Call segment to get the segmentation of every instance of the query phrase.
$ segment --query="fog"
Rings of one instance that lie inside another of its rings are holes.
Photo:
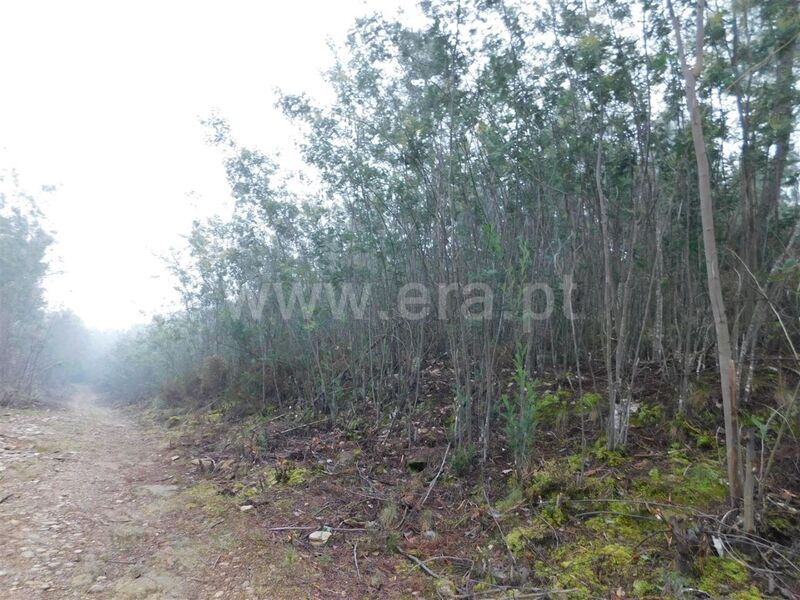
[[[162,256],[179,243],[193,221],[230,210],[230,197],[219,152],[207,146],[201,120],[216,110],[230,120],[234,133],[243,143],[282,155],[282,164],[297,169],[296,132],[275,107],[276,89],[326,99],[330,94],[321,74],[335,59],[330,44],[340,45],[356,17],[379,10],[392,14],[401,3],[397,0],[303,0],[295,2],[179,2],[12,1],[0,5],[0,69],[4,93],[0,97],[0,164],[17,170],[24,188],[34,193],[44,185],[57,187],[53,193],[36,195],[56,240],[51,252],[52,273],[46,284],[51,306],[73,309],[90,327],[119,329],[142,321],[174,303],[173,283],[166,278]]]

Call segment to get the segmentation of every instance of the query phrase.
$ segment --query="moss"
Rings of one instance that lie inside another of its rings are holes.
[[[268,469],[264,472],[263,477],[266,484],[270,486],[281,484],[292,486],[302,485],[307,482],[311,474],[309,470],[305,468],[287,466],[283,465],[273,469]]]
[[[291,470],[287,479],[286,483],[291,486],[296,485],[300,485],[306,482],[309,474],[309,470],[302,468],[296,468]]]
[[[168,429],[172,429],[178,426],[182,423],[183,419],[180,416],[174,415],[168,418],[166,422],[166,426]]]
[[[703,569],[703,575],[701,582],[705,583],[707,587],[717,589],[721,586],[726,586],[732,584],[738,587],[748,582],[748,575],[746,567],[732,558],[714,557],[713,556],[706,559]]]
[[[584,458],[582,454],[574,454],[567,457],[567,467],[571,474],[575,474],[580,473]]]
[[[256,496],[260,493],[258,488],[241,486],[237,493],[236,492],[236,497],[242,499],[248,499]]]
[[[649,471],[647,478],[643,478],[633,481],[632,488],[634,497],[640,499],[688,505],[698,508],[712,507],[727,499],[727,487],[724,483],[724,474],[721,467],[715,461],[696,457],[689,459],[685,451],[670,451],[671,469],[664,473],[656,466]]]
[[[768,525],[773,528],[780,532],[782,532],[788,529],[792,526],[789,520],[784,517],[780,516],[768,516]]]
[[[537,543],[543,542],[552,536],[552,529],[548,524],[542,521],[534,521],[530,526],[513,528],[505,537],[505,541],[508,548],[513,554],[518,556],[522,554],[531,542]]]
[[[621,544],[608,544],[600,549],[599,555],[605,560],[603,567],[615,572],[620,572],[620,570],[629,566],[633,563],[633,553],[631,549]]]
[[[677,503],[690,505],[696,507],[702,507],[725,501],[727,494],[727,487],[722,483],[724,475],[719,465],[708,461],[701,461],[693,464],[685,471],[684,482],[674,490],[673,498]]]
[[[633,582],[632,589],[635,596],[640,598],[659,594],[659,590],[657,586],[650,582],[642,579],[638,579]]]
[[[228,511],[231,507],[230,501],[221,495],[216,485],[212,481],[204,480],[185,490],[186,503],[190,506],[197,507],[214,516],[218,516]]]
[[[633,482],[634,497],[642,499],[663,502],[668,502],[671,498],[672,486],[675,484],[673,478],[670,474],[664,475],[658,467],[653,467],[648,473],[647,478],[639,479]]]
[[[437,597],[444,598],[455,598],[457,595],[456,587],[450,580],[443,578],[439,578],[435,580],[435,589]]]
[[[598,439],[593,448],[592,453],[597,460],[611,467],[618,467],[625,463],[626,459],[621,449],[609,450],[607,446],[607,438],[604,436]]]
[[[699,588],[715,597],[736,598],[740,600],[757,600],[763,597],[756,587],[751,585],[748,571],[745,565],[731,558],[717,557],[713,556],[707,558],[702,567],[702,574],[698,582]]]
[[[556,393],[560,400],[565,402],[571,400],[573,397],[573,393],[571,390],[563,388],[559,388]]]
[[[208,423],[215,424],[220,422],[224,414],[220,411],[213,411],[206,414],[206,419]]]
[[[714,435],[700,425],[691,423],[685,414],[677,414],[672,422],[673,433],[678,436],[683,440],[693,439],[696,447],[701,450],[709,450],[717,448],[717,441]],[[680,444],[674,444],[673,450],[680,450],[685,457]],[[707,414],[703,412],[703,417]]]
[[[657,535],[665,527],[663,522],[653,519],[642,518],[637,512],[641,506],[630,507],[631,515],[601,514],[584,521],[581,528],[574,533],[578,536],[554,550],[550,556],[550,565],[542,564],[536,568],[547,584],[555,588],[577,590],[570,593],[570,598],[584,598],[607,597],[609,591],[621,588],[628,592],[628,597],[657,597],[665,573],[656,561],[663,547],[663,536]],[[615,504],[615,511],[625,510],[625,504]]]
[[[731,600],[762,600],[764,597],[758,588],[754,586],[750,586],[748,589],[735,592],[730,596]]]
[[[526,500],[523,491],[518,487],[514,487],[504,499],[496,503],[495,508],[499,513],[506,513],[520,506]]]
[[[545,392],[539,398],[536,406],[539,419],[543,421],[553,421],[560,411],[563,410],[563,402],[557,393]]]
[[[543,463],[540,469],[532,477],[525,490],[525,494],[529,499],[536,500],[543,498],[553,497],[567,489],[570,485],[568,470],[564,468],[565,466],[560,461],[550,460]]]
[[[544,519],[555,526],[560,526],[567,522],[567,517],[561,507],[554,505],[550,505],[545,507],[544,507],[540,513],[540,517]]]
[[[593,476],[584,478],[580,487],[581,497],[586,498],[608,498],[617,496],[618,482],[612,475],[607,475],[603,476]]]
[[[764,521],[769,528],[781,536],[786,536],[792,538],[800,537],[798,530],[800,527],[800,515],[792,514],[786,510],[768,510],[763,517]]]
[[[579,599],[606,595],[609,588],[617,588],[635,565],[635,558],[632,550],[625,545],[614,543],[584,546],[575,543],[562,546],[552,555],[558,562],[558,569],[545,569],[551,573],[551,583],[555,588],[574,590],[569,597]]]
[[[711,450],[717,447],[716,440],[713,436],[703,433],[695,436],[695,443],[698,449],[705,450]]]
[[[584,524],[587,529],[596,533],[601,534],[608,540],[614,540],[635,547],[640,545],[642,541],[651,533],[664,527],[660,522],[637,518],[633,515],[629,517],[617,515],[601,515],[587,520]]]

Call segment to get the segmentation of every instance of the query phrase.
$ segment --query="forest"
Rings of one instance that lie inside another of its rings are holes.
[[[800,598],[800,355],[800,193],[797,157],[799,6],[795,0],[718,1],[422,0],[423,23],[414,26],[381,14],[356,21],[326,77],[331,103],[300,94],[282,94],[278,106],[302,136],[302,172],[283,169],[275,157],[241,143],[224,113],[210,113],[201,124],[224,169],[234,202],[231,214],[195,221],[191,232],[166,260],[181,306],[114,337],[92,332],[68,311],[51,311],[42,295],[52,238],[31,198],[4,172],[0,221],[0,407],[21,407],[75,385],[90,386],[116,406],[163,430],[202,478],[211,504],[230,500],[303,560],[318,561],[332,584],[349,572],[354,597],[410,597],[392,577],[420,576],[423,598]],[[325,525],[323,546],[309,545],[307,533]]]

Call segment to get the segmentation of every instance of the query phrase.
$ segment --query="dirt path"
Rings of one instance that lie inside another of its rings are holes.
[[[202,489],[186,478],[156,434],[147,431],[117,411],[100,406],[95,396],[85,391],[75,395],[67,406],[51,410],[0,410],[0,598],[27,600],[38,598],[292,598],[319,597],[319,583],[299,565],[287,565],[248,525],[248,516],[203,496]]]

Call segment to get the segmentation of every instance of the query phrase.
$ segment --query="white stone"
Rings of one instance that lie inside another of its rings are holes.
[[[309,536],[309,541],[312,545],[319,546],[325,545],[328,541],[332,534],[328,531],[316,531],[312,532]]]

